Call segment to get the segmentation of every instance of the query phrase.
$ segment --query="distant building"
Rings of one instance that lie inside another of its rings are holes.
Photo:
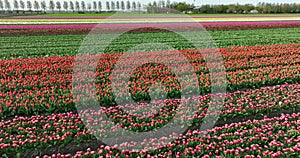
[[[252,10],[248,13],[253,14],[258,14],[260,12],[256,10]]]

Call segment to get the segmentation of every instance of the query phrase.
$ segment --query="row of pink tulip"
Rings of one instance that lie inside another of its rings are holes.
[[[262,120],[257,120],[234,123],[220,127],[216,127],[210,130],[204,131],[195,130],[189,131],[184,135],[181,135],[173,141],[160,148],[153,151],[149,151],[143,150],[139,152],[124,150],[120,151],[116,149],[120,148],[118,145],[112,146],[106,146],[102,145],[96,150],[92,150],[89,148],[85,151],[79,151],[75,154],[62,154],[60,153],[49,156],[46,155],[42,158],[60,158],[75,157],[73,158],[82,157],[97,157],[101,156],[108,157],[183,157],[215,157],[219,158],[224,157],[242,157],[249,158],[260,157],[258,158],[267,157],[296,157],[300,151],[300,130],[299,126],[300,122],[300,113],[294,113],[292,114],[283,114],[279,117],[270,118],[266,117]]]
[[[285,28],[300,28],[300,21],[279,21],[271,22],[218,22],[196,23],[198,22],[190,23],[168,23],[146,24],[97,24],[99,25],[91,24],[71,24],[39,25],[0,25],[0,35],[4,36],[25,35],[45,35],[78,34],[87,34],[96,27],[104,33],[111,33],[122,32],[131,30],[131,32],[165,32],[166,30],[170,30],[178,32],[187,31],[199,31],[204,29],[209,30],[239,30],[262,29]],[[161,28],[159,29],[152,29],[154,28]],[[137,30],[135,29],[140,28]]]
[[[254,26],[269,26],[271,29],[273,25],[275,27],[277,24],[278,26],[283,25],[299,25],[300,21],[261,21],[263,22],[256,21],[252,22],[246,21],[233,21],[229,22],[200,22],[202,23],[194,22],[190,22],[182,23],[178,25],[178,23],[137,23],[127,24],[100,24],[102,23],[96,24],[54,24],[56,25],[50,24],[28,25],[0,25],[0,29],[91,29],[97,26],[97,27],[102,28],[107,28],[111,27],[111,29],[124,28],[130,29],[135,28],[153,27],[156,28],[176,28],[180,26],[182,27],[191,28],[199,27],[199,29],[202,25],[204,28],[217,27],[223,26],[224,28],[243,26],[247,26],[250,28]]]
[[[216,95],[206,95],[189,98],[182,100],[169,100],[152,102],[155,107],[150,107],[156,109],[161,108],[160,110],[156,110],[147,111],[149,108],[147,104],[140,104],[140,106],[133,106],[129,105],[106,108],[102,107],[100,111],[82,111],[80,115],[71,113],[59,114],[53,114],[49,116],[16,117],[8,121],[1,120],[0,125],[1,128],[0,133],[1,137],[0,144],[3,152],[16,151],[32,147],[40,148],[55,144],[65,144],[71,141],[84,141],[93,137],[91,133],[104,136],[109,136],[113,134],[117,134],[118,128],[128,129],[138,131],[150,130],[158,128],[168,123],[175,113],[180,114],[180,110],[175,108],[179,102],[198,110],[190,113],[196,113],[190,118],[180,116],[177,121],[193,120],[192,124],[199,125],[203,122],[203,118],[209,114],[213,116],[213,113],[208,113],[207,105],[212,105],[211,97]],[[278,110],[295,108],[299,107],[299,92],[300,84],[288,84],[262,88],[254,90],[241,91],[225,94],[225,103],[220,113],[220,119],[231,118],[237,116],[246,116],[261,113],[272,112]],[[117,126],[111,126],[110,123],[105,121],[99,116],[102,112],[115,122]],[[79,117],[88,119],[82,121]],[[141,115],[135,115],[138,111]],[[91,127],[88,131],[85,127]],[[120,110],[126,108],[125,112]]]

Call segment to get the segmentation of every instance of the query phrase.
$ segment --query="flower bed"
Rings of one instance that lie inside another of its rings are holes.
[[[57,145],[64,146],[71,142],[81,143],[87,141],[95,140],[95,137],[91,133],[101,134],[91,129],[87,130],[86,127],[98,126],[97,128],[105,129],[100,133],[104,135],[110,135],[116,130],[115,127],[109,131],[109,124],[100,120],[99,112],[105,112],[113,120],[119,128],[123,128],[135,131],[144,131],[146,126],[146,130],[158,128],[163,124],[168,123],[168,117],[172,116],[165,113],[170,111],[164,111],[167,106],[176,104],[179,100],[172,100],[167,104],[161,105],[161,101],[154,101],[162,107],[159,111],[159,115],[146,111],[140,116],[130,114],[147,108],[146,103],[136,107],[126,106],[128,114],[125,114],[118,110],[124,108],[123,106],[119,106],[110,108],[103,108],[98,112],[84,111],[80,113],[81,117],[87,116],[94,119],[90,119],[88,124],[83,124],[78,114],[72,113],[56,114],[52,114],[48,116],[38,116],[26,117],[18,116],[6,121],[2,119],[0,123],[1,127],[0,134],[2,138],[0,141],[1,150],[0,155],[4,153],[17,153],[33,147],[40,149],[50,147],[53,145]],[[290,85],[281,85],[245,91],[238,91],[231,93],[227,93],[225,96],[225,103],[220,113],[220,120],[226,120],[240,116],[246,117],[257,114],[267,114],[271,112],[287,109],[300,108],[299,99],[299,90],[300,84],[292,84]],[[194,126],[198,126],[203,122],[203,118],[207,115],[207,105],[209,105],[211,95],[205,95],[182,100],[181,103],[186,103],[198,109],[195,113],[193,122]],[[173,109],[173,110],[178,111],[178,109]]]
[[[61,112],[74,111],[74,99],[71,93],[72,87],[72,77],[74,62],[74,57],[50,57],[48,58],[34,58],[24,59],[2,60],[1,65],[0,81],[1,83],[0,100],[1,106],[0,108],[2,117],[7,117],[15,115],[28,115],[44,113]],[[224,58],[227,71],[228,86],[227,90],[232,91],[248,88],[257,88],[261,87],[287,83],[298,83],[300,70],[298,58],[299,54],[299,44],[294,44],[290,45],[281,45],[225,48],[220,50]],[[134,71],[130,85],[131,94],[138,99],[147,99],[147,93],[150,86],[156,82],[162,82],[166,89],[170,94],[174,93],[173,97],[176,97],[176,91],[181,88],[176,78],[172,74],[169,69],[162,65],[150,66],[145,65],[138,70]],[[114,66],[121,54],[106,54],[98,62],[97,70],[98,69],[95,85],[99,99],[105,104],[112,104],[112,92],[111,87],[110,74]],[[209,93],[210,83],[210,79],[208,69],[202,56],[194,50],[181,51],[191,63],[199,79],[199,86],[203,89],[199,90],[202,94]],[[146,56],[135,56],[139,60],[143,60],[147,57],[151,57],[151,53]],[[179,57],[170,53],[169,57],[174,58]],[[96,63],[89,62],[83,65],[92,65]],[[221,86],[223,81],[216,82]],[[185,71],[181,69],[183,77]],[[175,66],[183,63],[174,63]],[[129,84],[121,82],[117,84]],[[188,87],[193,87],[193,85],[188,85]],[[83,85],[88,87],[92,85]],[[142,84],[141,80],[145,81]],[[76,101],[80,98],[75,98]],[[131,65],[129,64],[129,71]],[[80,90],[87,90],[83,88]]]
[[[86,35],[48,35],[46,36],[24,36],[6,37],[1,36],[0,41],[3,44],[0,48],[0,56],[1,60],[19,58],[37,58],[53,56],[75,56],[77,53]],[[283,29],[270,29],[248,30],[215,31],[209,31],[215,43],[217,48],[233,48],[229,51],[234,53],[234,49],[238,49],[237,53],[242,53],[245,48],[247,53],[253,47],[241,47],[244,46],[267,45],[265,46],[276,44],[294,44],[300,42],[299,38],[300,34],[298,28],[285,28]],[[136,34],[126,33],[119,37],[115,44],[113,43],[107,47],[108,53],[116,53],[125,52],[135,44],[143,44],[140,42],[144,42],[147,38],[149,43],[154,41],[167,44],[177,50],[183,50],[192,49],[194,46],[186,42],[186,40],[175,33],[169,32],[160,32],[158,33],[144,33]],[[185,33],[192,38],[194,34],[193,31]],[[110,34],[105,34],[103,38],[107,35],[109,38]],[[286,46],[282,48],[277,48],[284,50]],[[150,51],[148,50],[139,50],[142,51]],[[258,48],[258,54],[260,51],[258,46]],[[102,51],[97,53],[103,53]],[[233,47],[238,46],[240,47]]]
[[[79,151],[75,154],[62,154],[58,153],[51,156],[43,156],[46,157],[80,157],[78,156],[87,157],[109,156],[128,157],[135,157],[139,156],[148,157],[152,156],[167,157],[173,156],[174,157],[188,156],[219,157],[236,157],[234,156],[243,157],[292,157],[297,156],[300,149],[299,138],[300,140],[299,129],[299,121],[300,113],[295,113],[293,114],[283,114],[279,117],[270,118],[266,117],[262,120],[257,120],[234,123],[220,127],[216,127],[210,130],[204,131],[200,131],[196,130],[187,132],[186,134],[181,136],[171,143],[168,144],[163,147],[150,152],[137,152],[125,150],[121,151],[117,150],[117,146],[111,147],[102,145],[96,150],[87,149],[86,151]]]
[[[83,24],[54,24],[22,25],[0,25],[0,36],[27,35],[37,35],[74,34],[87,34],[94,28],[98,27],[107,32],[113,32],[114,33],[119,31],[130,30],[138,28],[144,28],[134,31],[135,33],[150,32],[165,32],[164,28],[165,29],[170,29],[178,31],[199,31],[202,27],[208,30],[214,31],[217,30],[246,30],[261,29],[284,28],[300,28],[300,21],[274,21],[252,22],[217,22],[185,23],[180,24],[176,23],[166,23],[144,24]],[[152,29],[154,28],[163,28],[161,29]]]

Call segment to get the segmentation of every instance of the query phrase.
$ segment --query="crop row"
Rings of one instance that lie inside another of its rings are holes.
[[[152,24],[116,24],[112,25],[102,24],[73,24],[41,25],[0,25],[0,36],[31,35],[51,35],[74,34],[86,34],[90,32],[93,28],[98,27],[102,29],[106,28],[107,32],[113,30],[114,32],[119,31],[130,30],[134,28],[142,28],[135,31],[134,32],[144,33],[149,32],[164,32],[164,29],[150,29],[153,28],[175,29],[178,31],[196,31],[203,27],[207,30],[244,30],[261,29],[284,28],[300,28],[300,21],[271,21],[269,22],[218,22],[190,23],[181,23],[180,25],[177,23],[168,23],[160,24],[162,23]]]
[[[1,142],[2,148],[7,148],[7,151],[20,150],[29,147],[35,147],[40,148],[47,147],[58,144],[63,145],[71,141],[83,141],[92,138],[79,118],[78,114],[67,113],[65,114],[54,114],[47,116],[17,117],[8,121],[1,120],[1,132],[2,136]],[[227,93],[225,96],[225,102],[222,109],[220,119],[232,118],[238,116],[244,116],[262,113],[266,113],[283,109],[290,109],[299,107],[299,84],[293,84],[289,85],[280,85],[276,86],[244,91],[238,91],[231,93]],[[146,129],[154,129],[158,127],[163,123],[168,123],[168,117],[173,115],[166,115],[177,109],[168,108],[169,107],[178,104],[178,100],[171,100],[166,102],[157,101],[152,104],[164,107],[155,113],[154,112],[143,110],[149,108],[146,104],[140,104],[140,106],[126,106],[126,108],[128,113],[122,113],[123,106],[119,106],[110,108],[102,108],[100,112],[103,111],[120,127],[137,131],[142,131]],[[194,106],[194,109],[198,109],[193,117],[195,124],[202,122],[204,117],[207,115],[207,106],[212,104],[210,102],[211,95],[207,95],[190,98],[180,101],[188,106]],[[99,133],[102,134],[111,134],[110,126],[101,120],[97,111],[94,116],[90,111],[82,111],[81,116],[87,116],[92,119],[87,121],[85,125],[90,127],[92,125],[96,127],[98,122],[98,128],[105,129],[107,130]],[[131,114],[140,112],[140,116]],[[153,118],[158,112],[160,114]],[[168,109],[167,112],[163,110]]]
[[[72,56],[76,55],[86,35],[49,35],[47,36],[27,36],[5,37],[0,37],[0,57],[3,61],[5,59],[20,58],[44,57],[55,56]],[[299,28],[291,28],[289,29],[271,29],[249,30],[218,31],[209,31],[208,33],[211,35],[217,48],[236,46],[247,46],[273,44],[280,44],[299,43]],[[177,50],[185,50],[194,47],[183,38],[174,33],[168,32],[161,32],[159,33],[151,33],[129,34],[131,33],[124,34],[117,39],[107,47],[108,53],[114,53],[125,52],[137,44],[152,43],[165,43]],[[191,37],[196,33],[193,32],[186,32],[185,34]],[[192,39],[195,41],[201,41],[201,39]],[[103,53],[102,51],[97,53]]]
[[[175,133],[169,137],[163,138],[156,140],[146,140],[152,146],[156,146],[154,151],[145,152],[153,148],[137,153],[130,150],[131,143],[137,146],[144,146],[141,144],[133,142],[122,144],[119,147],[128,148],[121,151],[116,148],[119,146],[101,146],[95,151],[88,153],[98,157],[99,155],[106,156],[115,156],[128,155],[132,157],[141,156],[154,155],[166,157],[169,156],[189,156],[193,155],[202,156],[206,155],[210,156],[255,156],[290,157],[296,156],[300,149],[299,121],[300,114],[284,115],[280,117],[268,118],[258,121],[258,120],[234,123],[220,127],[216,127],[210,130],[205,131],[191,130],[182,136]],[[0,133],[1,137],[0,142],[1,149],[0,154],[13,155],[18,153],[22,153],[27,149],[33,148],[40,149],[50,147],[56,145],[64,146],[71,142],[81,143],[90,140],[95,140],[95,137],[87,130],[77,114],[67,113],[63,114],[53,114],[49,116],[17,117],[8,121],[1,120],[1,128]],[[176,139],[167,144],[159,143],[169,139],[173,140],[174,136]],[[74,155],[81,156],[86,152],[82,151],[75,154]],[[55,157],[59,157],[63,154],[55,154]],[[107,133],[114,131],[106,130]],[[95,122],[100,120],[91,120]]]
[[[101,108],[101,110],[95,111],[83,109],[79,107],[78,111],[80,111],[82,116],[85,120],[86,126],[90,127],[91,132],[98,134],[100,136],[118,134],[118,132],[111,132],[114,131],[118,131],[118,128],[123,128],[141,132],[142,131],[147,131],[162,126],[170,121],[171,117],[181,116],[172,121],[179,124],[185,120],[192,120],[191,125],[199,126],[205,116],[215,116],[216,114],[220,114],[220,119],[224,119],[233,118],[237,116],[242,116],[244,117],[261,113],[267,114],[268,113],[285,109],[293,110],[294,109],[299,108],[299,95],[297,96],[299,92],[299,84],[288,84],[262,88],[253,90],[241,91],[237,91],[232,93],[228,93],[224,95],[220,94],[211,94],[202,96],[192,97],[185,99],[155,100],[150,102],[152,104],[139,103],[138,105],[130,104],[120,105],[108,108]],[[104,114],[109,116],[110,120],[114,121],[118,125],[111,127],[110,123],[106,122],[99,117]],[[223,102],[218,102],[218,98],[222,98],[223,96],[225,99],[224,105],[220,104]],[[218,109],[221,109],[220,113],[216,113]],[[97,131],[100,129],[106,129],[102,131]],[[192,112],[194,115],[189,116]],[[211,109],[208,110],[209,105]],[[196,111],[190,111],[194,109]]]
[[[122,145],[113,147],[102,145],[96,150],[92,150],[89,148],[85,151],[79,151],[75,154],[59,154],[61,153],[50,155],[55,158],[66,157],[93,157],[104,156],[109,157],[113,156],[122,157],[139,157],[137,156],[146,157],[193,157],[197,156],[202,157],[243,157],[247,158],[260,157],[296,157],[300,149],[299,121],[300,113],[295,113],[290,115],[285,115],[283,114],[279,117],[270,118],[266,117],[262,120],[257,120],[234,123],[220,127],[217,127],[210,130],[204,131],[195,130],[189,131],[184,135],[181,135],[173,141],[153,151],[147,152],[147,150],[139,152],[136,152],[128,150],[118,150]],[[162,141],[169,139],[174,139],[171,135],[169,138],[160,139]],[[156,146],[157,144],[150,142],[149,144]],[[130,142],[126,145],[130,146]],[[46,158],[51,156],[43,156]]]
[[[26,115],[38,114],[42,112],[46,113],[59,112],[65,112],[74,110],[74,100],[80,99],[71,95],[72,87],[78,92],[84,91],[94,95],[92,85],[85,82],[86,78],[81,73],[73,79],[74,57],[48,57],[50,58],[23,59],[3,60],[1,63],[0,75],[1,89],[0,94],[1,116]],[[234,91],[243,88],[255,88],[287,83],[298,83],[299,79],[299,60],[288,60],[292,58],[297,59],[299,52],[299,44],[283,45],[244,47],[233,52],[228,48],[220,50],[224,58],[227,71],[226,73],[228,85],[227,90]],[[134,99],[140,101],[149,99],[148,93],[150,87],[156,83],[161,83],[164,88],[168,93],[169,97],[178,97],[178,90],[182,88],[179,81],[174,75],[172,70],[163,65],[144,65],[135,70],[129,62],[137,61],[141,62],[149,58],[154,58],[157,54],[153,52],[146,55],[138,55],[130,59],[124,59],[128,63],[120,70],[114,70],[120,75],[132,72],[131,79],[127,83],[122,77],[116,85],[125,85],[129,84],[129,90]],[[111,105],[113,101],[111,85],[112,71],[121,54],[107,54],[102,56],[99,61],[82,60],[82,62],[76,63],[82,65],[82,70],[85,74],[85,68],[97,64],[97,72],[92,72],[96,77],[94,85],[96,89],[98,100],[107,105]],[[171,51],[165,55],[173,59],[172,65],[180,72],[180,76],[190,80],[185,87],[193,89],[195,83],[199,83],[201,94],[209,93],[211,84],[211,79],[202,56],[194,50],[181,51],[191,63],[198,78],[190,78],[189,73],[184,69],[188,64],[176,61],[181,57]],[[221,77],[214,81],[216,86],[223,86],[224,81],[219,79],[226,79]],[[120,89],[121,96],[125,97],[128,93],[126,89]],[[224,72],[215,72],[214,75],[225,75]],[[218,61],[216,64],[207,63],[211,65],[218,65]],[[219,67],[213,67],[216,71]]]

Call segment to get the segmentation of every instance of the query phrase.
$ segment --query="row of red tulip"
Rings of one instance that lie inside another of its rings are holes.
[[[226,66],[228,69],[239,68],[244,68],[246,63],[248,67],[269,64],[275,62],[285,63],[285,61],[291,63],[291,64],[296,62],[288,60],[288,58],[292,58],[297,59],[299,54],[300,44],[285,44],[281,45],[252,46],[237,47],[227,48],[219,48],[220,53],[225,60]],[[0,74],[1,78],[5,78],[11,76],[30,75],[48,73],[71,73],[73,67],[74,57],[50,57],[48,58],[37,58],[21,59],[5,60],[1,61],[1,72]],[[211,52],[207,51],[188,50],[182,51],[178,51],[185,56],[189,62],[191,62],[194,68],[200,67],[204,67],[205,61],[203,55],[211,59],[217,59],[217,57],[213,57]],[[99,57],[99,61],[98,68],[112,68],[118,61],[122,54],[104,54]],[[176,58],[180,57],[176,51],[170,51],[167,53],[162,53],[158,54],[150,53],[140,53],[140,55],[135,52],[133,57],[132,55],[130,60],[138,59],[141,60],[146,60],[150,57],[155,57],[158,55],[168,55],[169,58]],[[181,64],[181,62],[174,62],[177,64]],[[232,64],[235,63],[236,65]]]
[[[0,96],[0,107],[1,115],[8,115],[35,113],[42,111],[46,111],[53,112],[53,110],[57,110],[56,106],[63,107],[60,112],[65,112],[70,110],[74,110],[73,95],[71,94],[72,86],[72,74],[74,63],[74,57],[48,57],[50,58],[21,59],[5,60],[1,61],[0,76],[1,87]],[[220,49],[225,59],[225,63],[227,70],[228,90],[234,90],[242,88],[258,87],[270,85],[275,85],[287,82],[294,83],[298,81],[300,68],[298,60],[299,44],[292,44],[288,45],[283,45],[261,46],[228,48]],[[160,80],[168,91],[174,89],[180,89],[180,85],[171,70],[162,65],[145,65],[134,71],[129,87],[132,94],[144,92],[148,91],[150,85]],[[111,72],[121,54],[114,55],[110,54],[106,54],[101,57],[100,62],[96,61],[95,62],[83,61],[81,64],[85,66],[91,66],[97,63],[97,77],[95,86],[97,89],[98,97],[105,97],[112,98],[111,81]],[[211,84],[210,81],[210,75],[206,71],[207,67],[202,59],[202,56],[194,50],[187,50],[182,52],[192,64],[197,74],[200,87],[205,88],[209,88]],[[185,67],[189,64],[178,62],[172,62],[173,66],[177,68],[183,78],[189,78],[189,73],[185,74],[186,70],[182,70],[180,66]],[[139,55],[130,60],[132,61],[137,60],[141,62],[156,55],[154,53],[145,56]],[[117,70],[120,74],[133,70],[132,65],[127,63],[128,70]],[[170,58],[181,58],[174,52],[169,52]],[[81,87],[88,86],[92,85],[85,85],[83,81]],[[121,81],[117,84],[129,84]],[[216,80],[221,85],[224,81]],[[214,74],[222,76],[222,72]],[[196,83],[196,81],[191,79],[191,83]],[[194,85],[187,85],[187,87],[194,87]],[[86,79],[84,78],[79,78],[78,81]],[[123,91],[124,95],[128,91]]]

